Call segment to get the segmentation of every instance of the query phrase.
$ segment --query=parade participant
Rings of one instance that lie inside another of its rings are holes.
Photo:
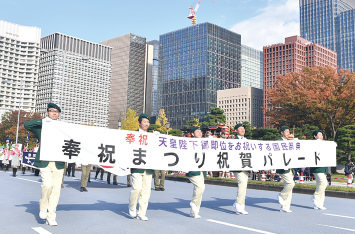
[[[34,171],[34,175],[36,176],[40,176],[39,175],[40,170],[37,168],[32,168],[32,171]],[[32,150],[33,153],[34,151],[37,155],[37,153],[39,149],[39,144],[40,143],[36,143],[36,145]],[[35,141],[37,142],[37,140]]]
[[[81,169],[82,173],[81,178],[81,183],[80,192],[88,192],[88,190],[86,189],[89,178],[91,168],[91,164],[85,163],[87,162],[82,162],[81,165]]]
[[[117,180],[117,175],[113,174],[113,185],[118,185]],[[110,184],[111,178],[111,174],[113,173],[107,172],[107,183]]]
[[[13,148],[11,153],[12,157],[13,176],[14,177],[16,177],[17,169],[21,164],[20,163],[21,152],[19,148],[19,144],[15,144],[15,148]]]
[[[155,170],[154,173],[154,182],[155,190],[158,191],[165,191],[164,185],[165,179],[165,170]],[[161,174],[160,182],[159,183],[159,178]]]
[[[249,213],[245,210],[245,199],[248,181],[248,172],[246,171],[236,171],[236,178],[238,185],[238,189],[236,201],[233,205],[233,206],[236,210],[237,214],[241,214],[246,215]],[[237,134],[236,139],[239,140],[245,140],[246,138],[244,137],[245,133],[245,127],[243,124],[239,123],[233,128],[236,130]]]
[[[4,150],[3,146],[1,146],[0,151],[0,167],[1,171],[3,168],[3,162],[2,164],[4,156],[3,148]]]
[[[311,167],[310,169],[310,173],[313,173],[315,177],[316,181],[316,188],[315,192],[313,196],[313,205],[314,209],[318,210],[327,210],[324,206],[325,195],[325,191],[327,186],[327,181],[328,167]],[[313,136],[315,140],[323,140],[323,134],[321,130],[317,130],[313,132]]]
[[[103,168],[102,168],[98,166],[97,167],[95,176],[95,180],[97,180],[97,175],[98,177],[99,173],[101,173],[100,176],[100,180],[103,180],[104,171]]]
[[[4,170],[6,171],[11,167],[12,155],[11,156],[12,151],[12,147],[7,144],[6,143],[6,148],[4,148],[3,153],[4,154],[3,157],[3,162]]]
[[[191,208],[190,212],[190,216],[197,219],[202,218],[199,214],[200,206],[201,206],[202,196],[205,189],[204,178],[207,174],[205,172],[195,171],[191,171],[193,172],[188,172],[186,175],[191,183],[194,185],[192,201],[190,203]],[[192,137],[198,138],[202,138],[202,132],[200,128],[198,127],[193,127],[190,131]]]
[[[39,147],[35,160],[34,165],[39,167],[41,173],[42,185],[41,184],[42,195],[40,201],[40,208],[39,217],[42,219],[46,219],[46,223],[51,226],[57,226],[56,217],[56,210],[60,195],[62,178],[64,169],[64,162],[44,161],[40,160],[40,149]],[[58,119],[61,112],[61,109],[55,104],[49,103],[47,107],[46,118],[44,119],[32,120],[24,123],[25,128],[29,130],[34,133],[40,143],[41,139],[42,123],[44,121],[49,122],[54,121]],[[55,134],[54,132],[51,134]]]
[[[139,220],[148,221],[146,214],[147,209],[151,192],[151,187],[152,175],[155,171],[148,169],[136,169],[132,168],[131,170],[132,176],[131,174],[132,180],[132,189],[130,193],[129,202],[129,213],[131,217],[139,219]],[[150,117],[146,114],[142,113],[138,119],[139,127],[138,131],[142,133],[146,133],[150,125]],[[139,208],[137,213],[137,200],[139,204]]]
[[[275,171],[277,172],[280,176],[284,184],[284,187],[280,194],[278,194],[278,200],[281,206],[281,212],[289,213],[293,212],[290,209],[292,197],[292,191],[295,184],[293,180],[293,175],[292,170],[288,169],[288,170],[279,169]],[[288,140],[288,138],[290,134],[290,130],[288,126],[282,126],[280,130],[281,132],[281,138],[278,140],[282,140],[284,141]]]
[[[222,137],[220,138],[227,139],[229,138],[229,128],[225,126],[223,127],[222,127],[220,135]],[[223,171],[219,173],[221,175],[218,177],[223,178],[230,178],[230,172],[228,171]]]

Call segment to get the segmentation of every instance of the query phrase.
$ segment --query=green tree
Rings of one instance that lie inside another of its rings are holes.
[[[276,140],[280,138],[281,137],[280,133],[277,129],[271,128],[257,128],[252,130],[252,139],[257,140]]]
[[[355,159],[355,125],[348,125],[339,129],[338,134],[337,143],[337,147],[338,159],[343,158],[340,156],[345,156],[346,160],[345,159],[343,163],[347,160],[354,159]]]
[[[154,124],[150,124],[149,129],[148,127],[148,132],[150,132],[157,131],[161,133],[165,133],[166,132],[162,132],[159,130],[161,127],[161,125]]]
[[[138,129],[139,129],[138,117],[136,112],[133,110],[129,108],[128,109],[126,113],[125,112],[126,117],[124,119],[123,117],[121,118],[122,122],[122,130],[129,130],[134,131]]]
[[[181,130],[177,129],[174,129],[169,131],[169,135],[176,136],[180,137],[181,136],[183,132]]]
[[[252,139],[252,137],[251,126],[249,122],[245,121],[246,122],[243,122],[244,127],[245,125],[245,137],[248,139]]]
[[[214,126],[227,123],[226,122],[226,117],[224,113],[224,110],[221,109],[216,107],[212,107],[210,110],[210,113],[206,115],[205,116],[206,121],[202,122],[203,125],[210,126]]]

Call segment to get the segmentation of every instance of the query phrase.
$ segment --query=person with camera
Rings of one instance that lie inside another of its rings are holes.
[[[347,160],[349,161],[345,164],[345,170],[344,168],[345,175],[347,178],[349,174],[351,177],[351,181],[353,181],[354,177],[355,170],[354,165],[354,164],[351,160]]]

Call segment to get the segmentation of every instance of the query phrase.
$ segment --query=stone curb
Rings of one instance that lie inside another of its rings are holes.
[[[276,191],[280,192],[282,190],[283,186],[264,185],[262,184],[254,184],[248,183],[248,188],[251,189],[263,190],[272,191]],[[326,196],[331,197],[344,198],[351,199],[355,199],[355,192],[330,191],[328,189],[326,192]],[[208,184],[222,186],[234,187],[238,187],[236,182],[227,181],[209,180],[205,180],[205,184]],[[293,190],[294,193],[307,194],[311,195],[314,193],[314,189],[304,188],[294,187]],[[168,180],[183,182],[189,182],[188,178],[186,177],[182,177],[166,176],[165,178]]]

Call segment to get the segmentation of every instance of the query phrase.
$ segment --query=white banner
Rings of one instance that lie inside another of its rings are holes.
[[[83,162],[102,166],[106,168],[119,168],[125,172],[128,168],[137,168],[178,171],[222,171],[279,169],[313,167],[323,167],[336,166],[336,143],[331,141],[302,140],[280,141],[241,140],[233,139],[199,138],[174,137],[161,134],[145,133],[134,131],[119,130],[72,124],[57,121],[43,122],[41,140],[41,160],[75,162]]]

